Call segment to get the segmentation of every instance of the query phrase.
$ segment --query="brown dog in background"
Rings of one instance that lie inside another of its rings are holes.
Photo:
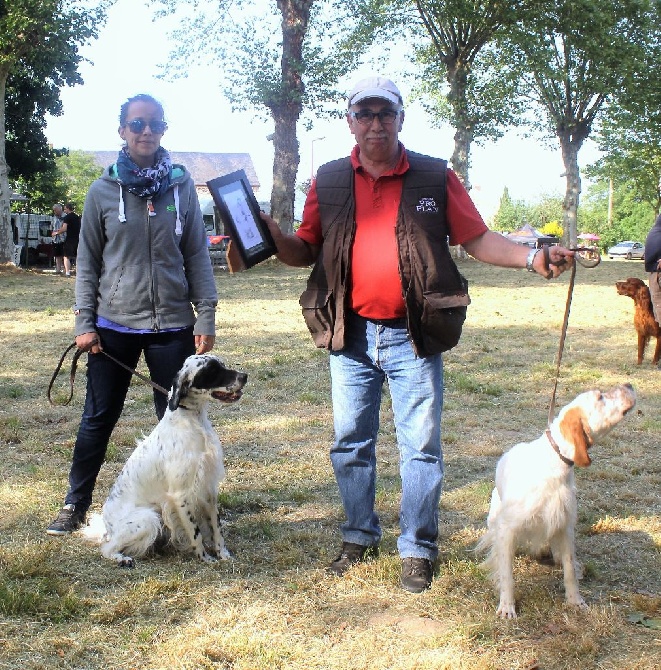
[[[616,282],[616,287],[619,294],[631,297],[634,301],[635,308],[634,315],[634,324],[638,337],[637,365],[642,363],[645,349],[651,337],[656,337],[656,345],[651,364],[656,365],[661,357],[661,327],[654,317],[649,289],[646,283],[641,279],[630,277],[624,281]]]

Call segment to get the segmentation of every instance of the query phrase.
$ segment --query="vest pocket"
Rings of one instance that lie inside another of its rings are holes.
[[[303,317],[314,342],[317,347],[329,349],[332,338],[336,315],[335,300],[331,290],[307,289],[299,297],[299,303],[302,309]]]
[[[434,354],[446,351],[457,345],[461,336],[463,324],[465,320],[470,299],[468,293],[458,294],[424,293],[423,308],[421,322],[421,330],[423,346],[427,354]]]

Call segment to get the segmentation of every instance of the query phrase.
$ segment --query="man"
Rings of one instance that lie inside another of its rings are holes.
[[[335,436],[331,459],[347,519],[342,526],[343,546],[328,570],[342,576],[352,565],[376,555],[381,537],[380,521],[375,511],[376,444],[381,390],[385,380],[389,384],[400,456],[401,494],[399,552],[402,561],[401,586],[417,594],[430,587],[437,555],[438,511],[443,472],[440,431],[443,390],[442,352],[457,344],[468,302],[467,285],[450,256],[448,244],[461,245],[474,257],[484,262],[512,268],[527,268],[548,278],[555,277],[572,264],[573,251],[553,246],[547,254],[511,242],[487,228],[458,178],[442,161],[406,151],[397,138],[405,120],[402,97],[394,82],[380,76],[360,80],[348,97],[347,124],[357,143],[350,157],[321,166],[307,198],[302,223],[295,235],[284,235],[273,220],[263,215],[273,235],[280,260],[295,267],[316,263],[300,301],[307,324],[317,345],[329,349]]]
[[[66,235],[66,226],[63,225],[63,207],[60,203],[53,205],[52,209],[56,222],[52,231],[53,245],[53,256],[55,264],[55,274],[62,274],[64,265],[64,252],[63,248]]]
[[[649,275],[649,287],[651,296],[654,315],[658,323],[661,323],[661,215],[657,217],[654,225],[648,234],[645,245],[645,268]]]
[[[74,210],[74,204],[70,202],[63,205],[64,216],[62,220],[62,227],[66,233],[66,238],[63,245],[64,263],[65,276],[70,277],[71,275],[73,263],[77,255],[77,251],[79,239],[81,220]]]

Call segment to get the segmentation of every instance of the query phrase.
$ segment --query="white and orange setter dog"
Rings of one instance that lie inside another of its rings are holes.
[[[121,567],[134,567],[134,557],[143,556],[156,545],[168,542],[179,550],[193,550],[199,559],[206,562],[229,557],[218,524],[218,487],[224,476],[223,453],[221,443],[207,416],[208,403],[214,399],[228,404],[237,401],[247,380],[247,374],[227,368],[218,357],[211,355],[195,355],[187,358],[174,380],[165,414],[149,436],[140,442],[125,464],[105,501],[101,515],[95,515],[82,533],[87,540],[100,544],[103,556],[116,561]]]
[[[516,618],[513,572],[513,562],[517,548],[538,556],[551,549],[554,561],[563,566],[566,603],[585,608],[585,603],[579,592],[578,583],[581,570],[576,561],[574,531],[577,517],[574,466],[586,467],[592,462],[587,450],[599,439],[608,433],[635,406],[636,396],[631,384],[623,384],[605,392],[593,390],[581,394],[562,410],[543,435],[529,443],[519,443],[504,454],[497,463],[495,487],[492,494],[486,534],[478,541],[477,550],[488,552],[485,564],[500,591],[500,600],[496,614],[504,618]]]

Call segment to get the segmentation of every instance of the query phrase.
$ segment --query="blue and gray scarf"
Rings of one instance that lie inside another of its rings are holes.
[[[118,180],[129,192],[139,197],[146,197],[156,199],[166,191],[170,184],[171,160],[168,151],[160,146],[155,155],[155,160],[153,165],[147,168],[140,168],[131,158],[125,146],[119,152],[116,165]]]

